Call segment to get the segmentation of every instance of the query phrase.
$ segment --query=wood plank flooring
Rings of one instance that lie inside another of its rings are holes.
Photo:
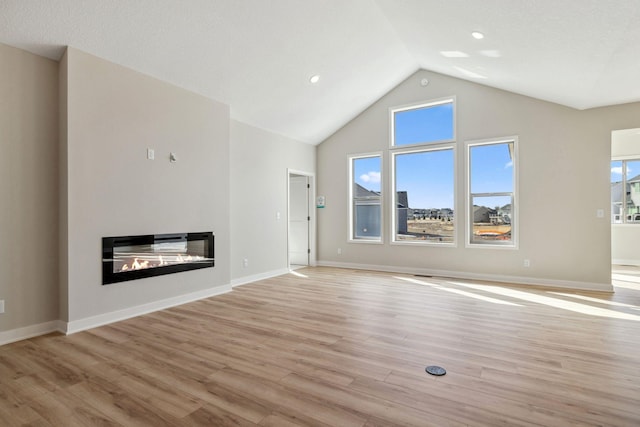
[[[0,347],[0,426],[400,426],[640,426],[640,269],[621,267],[614,271],[615,294],[539,290],[531,287],[507,287],[478,282],[330,268],[306,268],[287,275],[239,287],[230,293],[68,336],[48,335]],[[446,376],[434,377],[424,373],[425,365],[439,365],[447,368]]]

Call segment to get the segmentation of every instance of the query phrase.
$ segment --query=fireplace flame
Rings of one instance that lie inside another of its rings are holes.
[[[184,256],[181,254],[174,255],[170,254],[165,254],[165,256],[161,255],[156,255],[152,260],[146,259],[133,258],[133,261],[124,264],[119,271],[121,272],[146,269],[156,267],[194,262],[205,259],[205,257],[188,255]]]

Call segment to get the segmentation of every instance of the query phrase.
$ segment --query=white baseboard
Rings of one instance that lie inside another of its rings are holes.
[[[273,270],[271,271],[253,275],[241,277],[236,279],[231,279],[231,286],[234,287],[243,285],[247,284],[261,280],[267,279],[289,273],[289,269],[285,268],[283,269]]]
[[[149,303],[82,319],[66,322],[58,320],[0,332],[0,345],[6,344],[57,331],[68,335],[89,329],[157,311],[191,302],[223,294],[231,291],[233,287],[286,274],[290,271],[286,268],[235,279],[229,284]]]
[[[318,265],[322,266],[363,270],[381,271],[394,273],[415,274],[473,280],[478,280],[527,285],[589,291],[609,292],[613,293],[613,287],[611,283],[605,283],[583,282],[515,276],[454,271],[419,268],[392,266],[326,261],[319,261]]]
[[[65,322],[58,320],[0,332],[0,345],[6,344],[53,332],[58,332],[70,334],[164,309],[229,292],[235,287],[289,273],[289,269],[284,268],[254,275],[233,279],[230,284],[187,294],[95,316],[69,322]],[[521,284],[579,290],[607,292],[614,292],[611,283],[602,283],[582,282],[490,274],[417,268],[324,261],[319,261],[315,264],[320,266],[410,274],[415,274],[475,280],[481,280],[505,283]],[[634,265],[640,265],[640,262],[629,260],[613,260],[613,264]]]
[[[195,292],[145,304],[82,319],[73,321],[66,323],[62,322],[63,326],[62,333],[71,334],[96,327],[142,315],[172,307],[226,293],[232,290],[230,284],[216,287]]]
[[[640,266],[640,260],[634,259],[612,259],[612,264],[617,265],[637,266]]]
[[[14,329],[6,331],[0,332],[0,346],[14,342],[54,332],[60,332],[64,333],[64,322],[57,320],[47,322]]]

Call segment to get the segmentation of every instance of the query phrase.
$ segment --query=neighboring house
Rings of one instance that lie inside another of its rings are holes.
[[[507,204],[503,206],[498,208],[497,213],[495,217],[495,223],[498,224],[511,224],[511,214],[512,206],[511,204]]]
[[[442,219],[449,220],[453,219],[454,213],[452,209],[448,208],[443,208],[438,211],[438,219]]]
[[[491,223],[491,217],[497,215],[497,211],[493,209],[489,208],[485,206],[478,206],[474,205],[473,211],[474,223]]]
[[[628,196],[627,201],[627,212],[628,214],[640,212],[640,174],[631,179],[627,181],[627,192]]]
[[[428,213],[429,211],[425,209],[409,209],[409,217],[413,216],[413,218],[418,220],[420,219],[424,219],[428,218]]]
[[[354,182],[354,226],[356,238],[379,238],[381,229],[381,196],[379,192],[369,190]]]
[[[626,215],[627,217],[627,221],[640,221],[640,175],[637,175],[629,180],[628,179],[624,190],[622,182],[617,182],[611,183],[611,194],[612,214],[613,222],[615,223],[622,222],[622,217]],[[623,201],[626,197],[626,212],[623,212]]]
[[[429,209],[414,209],[413,211],[413,215],[414,219],[439,219],[440,217],[439,215],[441,210],[436,208],[433,208]]]

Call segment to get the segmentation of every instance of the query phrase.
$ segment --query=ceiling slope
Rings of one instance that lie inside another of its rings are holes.
[[[635,0],[530,1],[520,0],[447,1],[433,0],[319,0],[312,2],[297,0],[31,0],[1,0],[0,5],[0,42],[57,60],[68,45],[230,105],[234,119],[310,144],[318,144],[415,71],[423,68],[581,109],[640,100],[640,86],[635,82],[640,72],[640,26],[634,24],[640,17],[640,2]],[[477,41],[469,35],[474,29],[484,32],[485,38]],[[313,74],[321,75],[316,85],[308,81]]]

